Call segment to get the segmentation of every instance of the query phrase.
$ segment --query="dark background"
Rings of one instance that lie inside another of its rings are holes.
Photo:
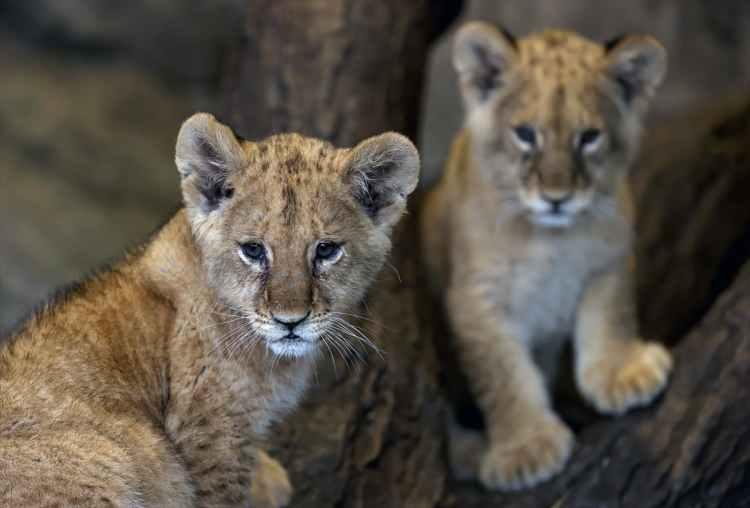
[[[144,240],[179,204],[178,183],[173,162],[173,144],[180,122],[195,110],[223,111],[221,76],[227,50],[243,38],[245,0],[133,0],[125,3],[106,0],[0,0],[0,336],[55,288],[119,256],[127,248]],[[463,19],[485,19],[501,23],[518,35],[549,26],[571,29],[602,41],[624,32],[645,32],[657,36],[671,52],[669,80],[658,96],[653,122],[658,125],[672,116],[719,101],[747,89],[750,74],[750,3],[739,0],[631,0],[623,3],[592,0],[479,0],[468,3]],[[450,33],[436,45],[428,75],[420,143],[425,163],[424,183],[434,180],[462,116],[450,60]]]

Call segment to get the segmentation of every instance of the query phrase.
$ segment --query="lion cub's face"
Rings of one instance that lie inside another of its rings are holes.
[[[182,189],[195,240],[200,251],[208,285],[212,288],[220,304],[248,328],[243,341],[263,340],[276,355],[299,356],[315,350],[316,343],[332,336],[353,337],[353,332],[344,322],[347,314],[360,301],[382,265],[390,248],[390,231],[405,209],[406,197],[416,188],[420,163],[416,149],[405,137],[390,132],[367,140],[352,149],[337,149],[325,142],[292,134],[278,135],[256,143],[238,140],[230,129],[206,114],[197,114],[186,121],[178,135],[176,161],[182,177]]]
[[[517,40],[486,23],[469,23],[459,30],[454,49],[454,59],[467,109],[467,126],[470,130],[474,154],[482,172],[503,194],[503,200],[536,223],[554,228],[572,224],[578,215],[588,213],[605,213],[611,208],[616,184],[637,153],[640,123],[648,101],[666,73],[666,54],[661,45],[651,37],[629,36],[603,46],[569,32],[549,31]]]

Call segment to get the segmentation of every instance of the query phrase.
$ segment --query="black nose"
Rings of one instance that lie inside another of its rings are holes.
[[[543,194],[542,197],[545,201],[549,203],[551,207],[553,213],[560,213],[562,205],[571,200],[573,194],[568,194],[564,196],[554,198]]]
[[[311,311],[309,311],[302,316],[286,315],[278,316],[280,315],[273,315],[274,321],[287,327],[291,331],[298,325],[307,319]]]

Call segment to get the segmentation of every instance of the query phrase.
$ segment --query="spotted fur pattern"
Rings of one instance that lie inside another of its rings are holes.
[[[453,456],[474,459],[454,464],[460,477],[473,476],[490,489],[511,490],[532,486],[558,473],[571,455],[574,435],[551,409],[547,385],[553,379],[559,350],[566,337],[574,337],[576,378],[581,393],[599,412],[619,414],[652,401],[664,389],[672,360],[665,348],[639,338],[636,324],[631,255],[632,226],[626,175],[638,152],[640,130],[645,109],[664,73],[667,59],[661,46],[648,36],[628,36],[607,47],[570,32],[550,30],[516,40],[488,24],[476,22],[463,26],[456,35],[454,59],[466,108],[466,124],[454,143],[442,180],[426,197],[421,219],[425,262],[436,290],[445,303],[465,371],[487,422],[487,441],[479,458],[456,449]]]
[[[186,205],[143,248],[38,314],[0,349],[0,505],[22,507],[85,506],[174,507],[285,506],[293,493],[285,470],[261,449],[269,424],[294,409],[305,389],[321,344],[327,340],[352,341],[359,340],[342,316],[355,311],[390,249],[390,231],[404,209],[406,196],[415,188],[419,169],[417,150],[402,135],[386,134],[365,141],[353,149],[338,149],[322,141],[288,133],[257,142],[242,141],[210,115],[197,114],[184,124],[178,137],[176,158]],[[343,250],[335,262],[314,257],[319,240],[336,240]],[[359,199],[362,171],[370,176],[367,190],[380,196],[377,207],[368,210]],[[262,262],[246,262],[241,246],[250,241],[262,243],[267,253]],[[304,315],[293,328],[277,320]]]

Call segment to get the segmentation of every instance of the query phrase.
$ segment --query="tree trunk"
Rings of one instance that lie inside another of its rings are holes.
[[[463,0],[381,0],[376,2],[365,0],[249,0],[245,42],[231,55],[224,85],[228,120],[243,136],[253,139],[284,131],[294,131],[328,140],[338,145],[350,146],[366,137],[388,130],[398,131],[412,138],[416,137],[427,52],[433,39],[444,31],[461,10]]]
[[[590,508],[711,507],[731,508],[750,506],[750,399],[750,264],[750,208],[746,196],[750,183],[750,102],[711,111],[702,111],[693,118],[682,118],[661,127],[644,147],[646,153],[633,178],[638,214],[639,300],[643,311],[642,325],[647,336],[662,338],[677,344],[674,350],[676,369],[665,396],[652,407],[615,419],[598,418],[578,433],[575,455],[561,476],[534,489],[516,494],[486,494],[474,486],[450,483],[440,508],[501,507],[505,508],[570,507]]]
[[[326,139],[339,146],[350,146],[371,135],[392,129],[416,137],[424,69],[430,43],[461,10],[460,0],[305,0],[248,1],[249,11],[246,41],[232,55],[224,82],[228,121],[244,138],[261,138],[280,131],[294,131]],[[339,361],[322,363],[318,382],[303,407],[281,426],[271,440],[277,455],[289,470],[296,491],[292,506],[434,507],[442,496],[446,470],[441,454],[444,405],[436,381],[437,364],[428,338],[417,325],[416,249],[399,247],[416,237],[414,222],[408,221],[400,228],[391,262],[395,266],[385,268],[368,299],[367,333],[383,348],[385,361],[374,354],[352,368]]]
[[[746,198],[750,182],[750,102],[679,119],[662,126],[644,148],[646,153],[633,177],[638,216],[639,299],[643,313],[642,326],[647,336],[661,338],[677,344],[674,350],[676,369],[664,398],[652,407],[615,419],[598,418],[579,433],[576,451],[567,469],[557,478],[534,489],[516,494],[488,494],[471,485],[449,484],[441,508],[501,507],[505,508],[568,507],[594,508],[705,507],[730,508],[750,506],[750,403],[750,275],[750,207]]]
[[[696,323],[722,290],[725,294],[705,319],[675,347],[676,369],[670,388],[657,406],[616,419],[600,419],[580,431],[573,461],[561,476],[533,490],[514,494],[487,494],[475,486],[450,481],[445,464],[443,423],[448,409],[440,390],[440,369],[432,338],[445,332],[438,315],[429,315],[429,301],[419,282],[414,213],[402,226],[394,243],[393,268],[385,269],[368,299],[367,333],[386,351],[384,360],[373,354],[350,369],[342,362],[321,364],[318,384],[301,408],[279,427],[272,440],[276,454],[289,469],[295,488],[294,507],[554,507],[750,506],[749,446],[750,394],[746,387],[750,372],[750,265],[725,291],[750,252],[750,209],[743,194],[749,186],[750,108],[745,107],[706,128],[687,125],[698,136],[680,137],[671,128],[653,141],[659,157],[646,158],[633,177],[639,213],[639,283],[645,333],[674,342]],[[347,146],[383,130],[396,130],[415,137],[424,65],[429,43],[459,11],[459,1],[277,0],[249,2],[248,33],[243,45],[233,54],[224,80],[228,120],[244,137],[257,138],[290,129]]]
[[[746,264],[741,274],[708,315],[675,349],[676,371],[664,398],[653,408],[615,419],[603,421],[584,430],[578,437],[579,443],[570,465],[560,477],[535,489],[520,494],[487,496],[470,487],[460,487],[445,499],[442,507],[530,507],[631,507],[635,508],[668,507],[732,508],[750,506],[750,392],[747,388],[750,370],[750,265]]]
[[[722,107],[686,114],[649,133],[644,148],[645,157],[637,167],[632,180],[637,202],[638,218],[638,236],[637,249],[640,310],[643,330],[646,335],[673,344],[698,322],[720,292],[727,287],[750,254],[750,209],[747,192],[750,187],[750,100],[737,104],[731,101]]]

